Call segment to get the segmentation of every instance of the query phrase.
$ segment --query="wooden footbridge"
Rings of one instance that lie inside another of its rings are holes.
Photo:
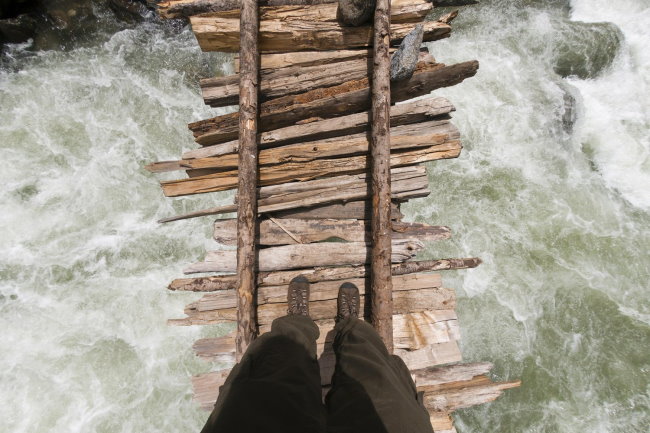
[[[206,104],[217,107],[239,104],[239,111],[188,125],[201,148],[184,153],[179,160],[152,163],[146,167],[152,172],[185,171],[188,177],[161,183],[165,196],[172,197],[237,189],[236,203],[167,218],[164,222],[193,217],[237,213],[237,219],[216,219],[213,237],[219,244],[238,248],[208,251],[203,261],[188,266],[184,273],[208,273],[213,275],[173,280],[169,290],[205,292],[203,297],[185,307],[186,318],[170,320],[173,325],[207,325],[235,321],[238,329],[228,336],[198,340],[193,346],[198,357],[235,363],[255,336],[268,330],[272,320],[287,313],[286,295],[289,280],[302,273],[312,284],[310,312],[322,332],[318,344],[323,388],[327,389],[335,366],[331,346],[338,286],[344,281],[352,281],[360,288],[366,318],[375,326],[389,349],[400,355],[411,369],[437,432],[455,432],[450,415],[454,410],[494,400],[505,389],[518,386],[519,382],[493,383],[487,376],[491,363],[461,363],[455,292],[443,285],[439,271],[473,268],[481,264],[479,258],[414,259],[425,243],[450,238],[449,227],[403,222],[399,204],[432,194],[423,162],[459,157],[462,148],[458,129],[450,122],[454,106],[446,98],[430,96],[431,91],[460,83],[478,72],[476,60],[445,66],[419,45],[450,36],[457,11],[436,16],[437,5],[464,5],[472,1],[381,0],[371,1],[338,0],[175,0],[158,2],[161,17],[188,19],[203,51],[240,52],[235,61],[236,74],[202,79],[201,87]],[[229,368],[192,378],[196,399],[203,409],[211,409]]]

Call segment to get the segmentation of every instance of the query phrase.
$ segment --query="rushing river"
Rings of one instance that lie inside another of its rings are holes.
[[[436,91],[456,104],[455,122],[463,133],[465,149],[459,159],[430,165],[431,196],[404,206],[408,219],[452,226],[454,239],[429,245],[428,257],[481,256],[485,263],[477,269],[444,274],[446,284],[458,289],[465,361],[492,360],[495,380],[523,379],[522,388],[508,392],[495,403],[456,412],[458,432],[627,433],[650,431],[650,116],[650,7],[646,0],[487,1],[462,10],[451,39],[428,44],[437,60],[448,63],[478,58],[481,64],[478,75],[457,87]],[[149,161],[174,158],[194,146],[185,124],[217,113],[203,105],[197,89],[198,78],[233,68],[229,56],[201,54],[190,31],[152,23],[125,27],[106,14],[96,36],[65,51],[30,52],[27,46],[9,47],[0,64],[0,144],[3,160],[0,178],[0,433],[197,432],[207,416],[192,403],[189,376],[215,367],[194,357],[190,346],[196,338],[223,333],[225,329],[167,327],[164,319],[182,316],[183,306],[198,296],[166,292],[165,285],[211,246],[209,217],[162,226],[154,221],[166,215],[227,202],[229,193],[172,201],[163,197],[155,177],[141,169]]]

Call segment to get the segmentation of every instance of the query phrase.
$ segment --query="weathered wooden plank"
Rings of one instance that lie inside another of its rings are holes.
[[[264,213],[275,212],[284,210],[309,207],[326,204],[364,199],[367,197],[368,188],[365,174],[348,176],[340,176],[323,180],[317,180],[274,185],[260,188],[258,194],[258,213]],[[391,170],[393,185],[393,198],[405,199],[429,195],[428,184],[424,167],[418,166],[416,167],[402,167]],[[236,205],[225,205],[193,212],[160,220],[159,222],[169,222],[188,218],[236,212]]]
[[[335,266],[361,264],[367,263],[368,257],[368,244],[364,242],[326,242],[313,244],[298,244],[272,247],[259,250],[259,260],[258,267],[260,271],[269,271],[326,266]],[[234,272],[236,268],[236,252],[232,250],[208,251],[204,261],[193,264],[184,269],[184,273],[217,272]],[[412,258],[416,253],[424,248],[423,244],[415,239],[400,239],[393,242],[393,253],[391,257],[394,262],[401,262]]]
[[[459,340],[459,326],[455,310],[438,310],[394,315],[394,340],[395,348],[406,350],[417,350],[429,345]],[[234,333],[221,337],[199,339],[192,345],[196,355],[209,361],[234,362]],[[465,380],[469,373],[461,377],[459,371],[447,372],[448,367],[441,367],[441,372],[429,371],[432,369],[415,370],[420,381],[425,385],[443,383],[435,379],[439,378],[454,380]],[[334,320],[315,320],[320,333],[317,343],[319,356],[324,350],[325,345],[333,342],[334,336],[333,329],[335,325]],[[263,325],[260,329],[261,333],[270,331],[270,325]],[[429,321],[423,327],[424,319]],[[472,367],[471,372],[478,368]],[[475,364],[466,364],[473,367]],[[420,336],[414,339],[414,335]],[[470,374],[469,379],[474,376]],[[414,332],[414,327],[418,329]]]
[[[238,165],[239,175],[236,181],[238,189],[237,216],[237,238],[236,267],[239,280],[237,291],[237,317],[236,356],[239,361],[257,333],[255,322],[256,310],[253,300],[256,289],[257,256],[256,252],[257,204],[257,188],[258,178],[257,149],[259,69],[259,14],[257,0],[241,0],[240,32],[241,44],[240,52],[239,119],[239,140]]]
[[[517,381],[494,383],[487,376],[481,375],[466,381],[447,383],[442,384],[425,388],[424,403],[428,410],[432,411],[447,412],[482,404],[493,401],[501,395],[503,391],[520,386],[521,382]]]
[[[261,103],[260,131],[267,131],[293,125],[305,119],[338,117],[364,111],[370,109],[370,91],[368,78],[322,89],[317,89],[298,95],[290,95]],[[471,61],[448,66],[442,64],[426,65],[416,70],[411,78],[391,84],[391,92],[392,102],[399,102],[425,95],[438,88],[452,86],[476,74],[479,62]],[[196,138],[206,134],[214,135],[218,133],[221,141],[234,140],[237,136],[237,126],[238,113],[232,113],[188,124]]]
[[[270,52],[279,52],[313,50],[333,50],[372,46],[372,26],[346,27],[340,25],[336,20],[336,4],[324,4],[305,8],[298,6],[287,6],[263,8],[261,13],[259,46],[261,51]],[[239,20],[235,11],[225,11],[190,17],[193,31],[202,50],[208,51],[235,52],[239,50]],[[431,4],[423,0],[411,0],[394,6],[391,16],[391,44],[398,44],[412,28],[412,22],[420,22],[431,10]],[[435,21],[424,22],[426,42],[448,37],[452,28],[446,23]]]
[[[394,292],[394,308],[395,314],[417,313],[429,310],[447,310],[455,308],[456,297],[453,289],[441,288],[398,291]],[[217,324],[236,321],[236,308],[201,311],[193,308],[194,304],[190,304],[185,310],[187,317],[179,319],[170,319],[167,324],[182,326]],[[267,325],[277,318],[284,316],[287,312],[287,302],[281,303],[272,303],[260,305],[257,310],[257,321],[260,326]],[[336,312],[336,299],[310,302],[310,317],[314,320],[334,319]],[[413,362],[421,362],[417,368],[422,368],[436,364],[430,362],[432,356],[438,356],[419,349],[408,353],[413,354]],[[367,295],[361,297],[361,307],[366,309],[369,307]]]
[[[449,383],[464,381],[468,381],[477,376],[484,375],[488,373],[493,368],[493,364],[488,362],[478,362],[474,363],[457,364],[444,366],[434,366],[412,371],[411,372],[417,387],[421,390],[427,390],[427,387]]]
[[[259,186],[276,185],[294,181],[302,181],[325,177],[331,177],[343,174],[365,173],[369,168],[368,155],[359,155],[347,157],[316,159],[312,161],[300,162],[288,162],[280,164],[259,166]],[[211,192],[223,191],[235,188],[239,177],[239,170],[229,170],[188,178],[161,182],[164,194],[169,197],[173,197]],[[429,161],[454,158],[459,156],[462,148],[461,141],[445,139],[442,144],[435,144],[430,146],[404,150],[390,154],[390,167],[401,167]],[[387,211],[391,210],[389,201]]]
[[[370,218],[370,204],[365,201],[353,201],[340,204],[335,204],[310,208],[288,210],[276,213],[273,216],[280,219],[289,218],[312,219],[325,219],[329,218],[336,219],[358,219],[365,220]],[[403,217],[397,204],[393,202],[391,208],[391,218],[395,221],[401,221]]]
[[[367,276],[368,266],[359,266],[339,267],[270,272],[262,272],[258,274],[258,286],[283,285],[288,285],[292,278],[302,274],[312,283],[324,281],[342,280]],[[449,259],[417,261],[396,264],[392,264],[392,275],[402,275],[406,273],[476,268],[481,262],[479,258],[464,258],[462,259]],[[236,275],[232,274],[213,276],[177,279],[172,281],[168,287],[169,290],[177,291],[212,292],[222,290],[230,290],[236,287]]]
[[[363,154],[367,154],[369,147],[369,139],[367,131],[360,133],[293,144],[263,149],[258,152],[258,164],[262,166],[293,162],[308,162],[314,160]],[[391,151],[396,152],[402,150],[441,144],[459,138],[460,134],[457,128],[447,120],[435,120],[399,126],[392,129],[390,139]],[[152,172],[164,172],[176,170],[187,170],[191,177],[192,170],[211,169],[215,172],[231,170],[238,167],[237,149],[229,153],[213,156],[180,160],[175,165],[168,161],[149,164],[144,168]]]
[[[272,219],[266,219],[260,222],[258,245],[285,245],[290,244],[320,242],[332,238],[336,238],[350,242],[370,242],[369,229],[369,224],[366,220],[346,219],[303,219],[287,218],[282,220]],[[452,236],[449,227],[439,226],[434,226],[418,223],[406,223],[392,222],[392,239],[416,238],[423,242],[448,239]],[[219,243],[225,245],[236,245],[236,219],[215,220],[213,238]]]
[[[206,311],[222,309],[228,309],[236,307],[236,294],[232,289],[204,295],[201,299],[190,304],[186,309],[193,309],[197,311]],[[442,283],[440,274],[408,274],[394,277],[395,285],[394,290],[399,291],[412,290],[441,287]],[[286,303],[287,299],[288,285],[281,285],[277,286],[267,286],[259,287],[256,296],[256,305],[259,306],[271,303]],[[310,301],[336,300],[341,282],[337,281],[326,281],[310,284]],[[357,285],[361,294],[366,294],[367,282],[365,278],[345,280]]]
[[[370,120],[370,115],[368,111],[341,116],[333,119],[316,120],[311,122],[293,125],[261,133],[258,139],[260,148],[267,148],[289,143],[310,141],[359,133],[367,131]],[[456,109],[447,99],[439,97],[430,97],[397,105],[391,107],[391,123],[392,127],[434,120],[445,121],[446,115]],[[197,142],[205,147],[183,153],[183,159],[190,159],[222,155],[237,152],[238,139],[223,142],[228,133],[222,133],[220,129],[197,136]]]

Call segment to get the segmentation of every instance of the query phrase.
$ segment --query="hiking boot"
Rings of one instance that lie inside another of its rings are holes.
[[[357,286],[352,283],[347,282],[340,285],[337,301],[337,309],[336,322],[350,317],[359,318],[360,299],[359,290]]]
[[[306,277],[299,275],[291,280],[289,286],[287,295],[288,305],[288,315],[300,315],[309,316],[309,296],[310,292],[309,287],[309,283]]]

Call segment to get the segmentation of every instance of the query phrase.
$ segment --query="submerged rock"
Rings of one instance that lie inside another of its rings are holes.
[[[571,22],[562,32],[555,49],[554,71],[563,77],[575,76],[581,79],[595,78],[606,69],[610,67],[617,55],[624,37],[618,27],[610,23],[593,23]]]
[[[136,0],[109,0],[108,3],[109,8],[114,12],[117,18],[126,21],[142,21],[152,14],[151,12],[145,4]]]
[[[376,6],[376,0],[338,0],[337,19],[342,25],[351,26],[359,26],[368,23],[372,17]]]
[[[398,49],[393,55],[391,59],[390,70],[390,81],[398,81],[410,78],[415,70],[420,54],[420,45],[422,44],[424,29],[422,24],[418,24],[402,41]]]
[[[0,44],[5,43],[20,43],[25,42],[34,37],[38,24],[34,18],[26,14],[22,14],[14,18],[8,18],[0,20]]]

